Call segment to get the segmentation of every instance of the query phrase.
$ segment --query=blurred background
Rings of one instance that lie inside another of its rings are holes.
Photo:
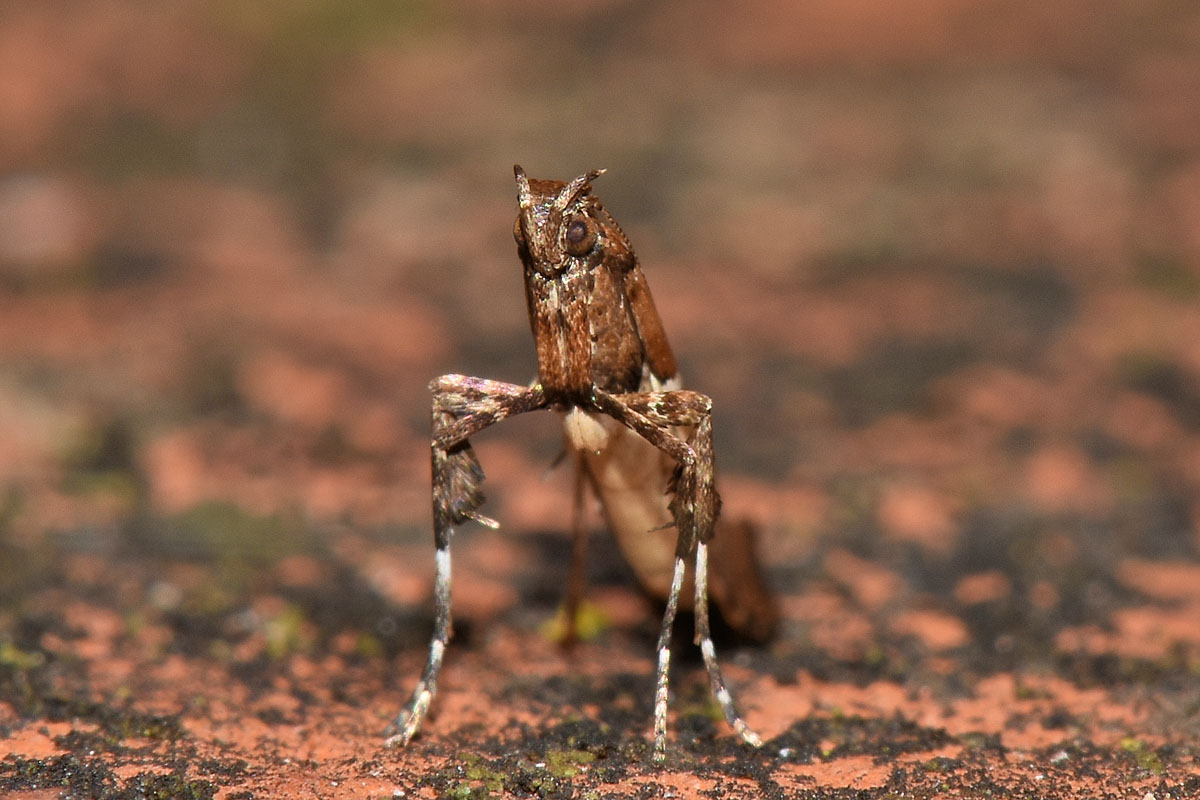
[[[1195,558],[1200,520],[1200,6],[1185,2],[939,0],[774,2],[541,2],[76,0],[4,4],[0,28],[0,595],[8,599],[82,553],[105,567],[64,576],[98,581],[134,554],[270,565],[298,542],[341,542],[340,557],[354,562],[357,544],[396,555],[373,579],[392,599],[425,602],[430,570],[427,381],[452,371],[524,383],[536,373],[512,231],[515,161],[535,177],[568,179],[594,166],[608,169],[595,188],[635,244],[689,385],[716,399],[718,451],[728,509],[755,516],[778,584],[823,541],[867,555],[912,553],[971,572],[1014,561],[1054,570],[1082,558]],[[544,473],[559,449],[558,425],[536,414],[479,437],[491,498],[484,510],[513,532],[566,529],[569,479]],[[1053,583],[1033,601],[1048,613],[1063,610]],[[187,582],[181,573],[155,596],[168,606]]]

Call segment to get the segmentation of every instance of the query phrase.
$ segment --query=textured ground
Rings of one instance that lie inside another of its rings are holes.
[[[847,797],[1181,798],[1200,795],[1200,12],[1185,3],[905,1],[881,9],[848,2],[718,4],[530,3],[153,3],[78,0],[12,7],[0,17],[0,666],[0,795],[20,797]],[[547,633],[563,587],[570,477],[548,469],[560,446],[549,414],[509,422],[477,441],[499,532],[464,527],[455,542],[456,633],[432,716],[407,751],[382,749],[382,731],[418,678],[432,622],[426,382],[447,371],[525,382],[535,369],[511,237],[514,160],[536,177],[568,178],[590,167],[610,168],[595,188],[635,243],[689,385],[713,396],[726,512],[758,520],[766,569],[786,614],[778,640],[759,648],[725,637],[717,645],[737,700],[766,746],[747,751],[715,715],[685,619],[675,640],[670,756],[662,769],[647,760],[656,618],[602,533],[595,537],[588,639],[564,654]]]

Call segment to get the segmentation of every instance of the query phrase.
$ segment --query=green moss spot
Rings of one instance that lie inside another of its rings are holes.
[[[9,667],[18,671],[28,671],[40,666],[45,662],[44,654],[40,652],[22,650],[12,643],[4,640],[0,645],[0,666]]]
[[[589,641],[595,639],[611,626],[611,622],[598,605],[584,600],[577,609],[575,631],[577,639],[581,641]],[[543,624],[540,630],[541,634],[550,641],[561,642],[566,640],[568,629],[565,606],[560,606],[554,617]]]
[[[1138,767],[1159,774],[1163,773],[1165,768],[1159,756],[1151,747],[1141,740],[1134,737],[1124,737],[1119,744],[1120,748],[1133,757]]]
[[[305,650],[312,644],[303,610],[293,604],[289,604],[279,615],[267,621],[264,632],[266,637],[268,655],[275,660],[282,659],[296,652]]]
[[[547,752],[545,757],[546,769],[551,775],[561,778],[569,778],[579,773],[584,766],[595,761],[596,755],[590,751],[574,749],[554,750]]]
[[[482,795],[468,795],[490,797],[492,792],[499,792],[503,791],[504,773],[494,769],[482,759],[476,756],[469,756],[464,759],[467,765],[464,774],[474,789],[482,789],[486,793]]]
[[[355,652],[358,656],[369,659],[378,659],[383,657],[385,653],[383,645],[377,637],[369,633],[361,632],[355,642]]]

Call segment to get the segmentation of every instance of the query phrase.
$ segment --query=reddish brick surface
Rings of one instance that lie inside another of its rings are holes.
[[[0,795],[12,796],[427,797],[1187,797],[1199,795],[1200,525],[1200,12],[1188,4],[905,2],[882,9],[860,2],[657,5],[524,3],[131,4],[117,0],[74,0],[14,8],[0,17]],[[498,533],[464,528],[455,539],[456,632],[432,715],[407,751],[383,750],[381,733],[417,681],[431,625],[427,381],[450,371],[525,382],[535,371],[512,239],[512,162],[548,179],[609,167],[595,188],[635,243],[689,385],[713,396],[726,511],[758,521],[765,564],[785,613],[779,639],[764,647],[717,642],[736,699],[767,744],[749,752],[714,715],[684,619],[674,661],[670,756],[661,768],[647,760],[656,616],[602,534],[590,569],[597,633],[566,654],[547,638],[568,559],[569,477],[548,470],[560,445],[551,415],[511,421],[477,440]]]

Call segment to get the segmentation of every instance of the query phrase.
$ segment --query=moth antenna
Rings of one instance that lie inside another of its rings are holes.
[[[573,179],[563,188],[555,202],[556,209],[562,211],[574,204],[590,190],[590,182],[604,174],[606,169],[593,169]]]

